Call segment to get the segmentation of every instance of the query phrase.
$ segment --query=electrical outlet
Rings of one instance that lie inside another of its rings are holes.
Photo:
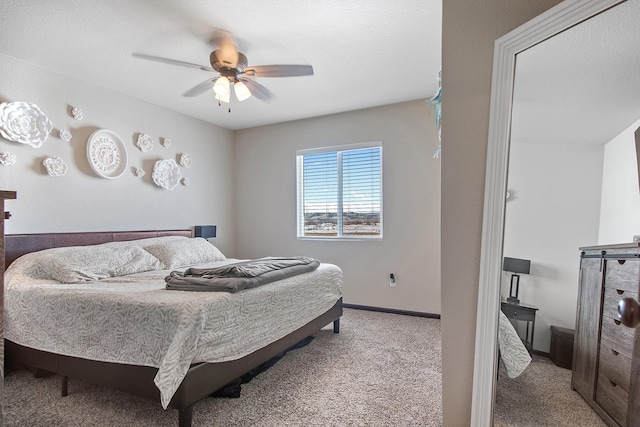
[[[392,272],[389,276],[389,283],[390,287],[396,287],[396,279],[394,274]]]

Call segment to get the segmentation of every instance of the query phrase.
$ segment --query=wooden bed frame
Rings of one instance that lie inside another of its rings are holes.
[[[197,402],[326,326],[332,322],[334,333],[338,333],[342,308],[342,298],[331,309],[288,335],[248,355],[237,360],[218,363],[200,363],[192,365],[167,407],[178,409],[179,427],[190,427],[192,423],[192,407]],[[158,368],[103,362],[61,355],[25,347],[5,339],[5,355],[7,360],[25,365],[30,368],[62,375],[62,395],[67,396],[67,381],[69,377],[116,389],[160,402],[160,393],[153,381]],[[40,250],[57,247],[78,246],[165,236],[183,236],[192,237],[192,230],[171,230],[108,232],[25,234],[5,235],[5,257],[7,266],[21,255]]]

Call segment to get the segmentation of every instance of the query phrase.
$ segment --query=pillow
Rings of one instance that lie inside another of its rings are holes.
[[[160,261],[148,252],[138,246],[118,246],[112,247],[101,245],[92,245],[90,246],[81,246],[54,248],[34,253],[30,263],[29,274],[38,278],[56,280],[62,283],[79,283],[111,277],[115,277],[162,268]]]
[[[136,240],[120,241],[111,242],[100,244],[103,246],[115,247],[122,246],[129,246],[134,245],[142,247],[173,240],[180,240],[189,239],[189,237],[183,236],[164,236],[160,237],[153,237],[140,239]]]
[[[160,260],[166,269],[171,269],[195,265],[207,262],[226,260],[226,258],[216,247],[203,238],[198,237],[188,239],[174,240],[143,247],[143,248]]]

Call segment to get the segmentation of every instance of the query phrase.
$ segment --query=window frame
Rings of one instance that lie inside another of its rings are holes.
[[[333,146],[296,150],[296,231],[297,239],[302,240],[326,240],[330,241],[343,240],[355,241],[353,240],[381,241],[383,238],[384,219],[383,221],[383,186],[383,145],[382,141],[371,141]],[[342,152],[365,149],[380,148],[380,153],[380,231],[379,235],[343,235],[343,187],[342,164]],[[315,236],[305,235],[304,204],[303,156],[308,155],[326,153],[332,152],[338,153],[337,190],[337,221],[336,226],[338,231],[337,236]]]

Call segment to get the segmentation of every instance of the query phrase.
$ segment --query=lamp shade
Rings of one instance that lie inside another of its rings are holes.
[[[222,76],[223,77],[218,78],[215,83],[213,87],[214,92],[219,96],[222,98],[227,97],[230,95],[230,83],[228,79],[226,77]],[[225,99],[220,99],[223,100]]]
[[[503,264],[503,271],[521,274],[529,274],[530,270],[530,260],[520,259],[514,258],[504,257]]]
[[[214,225],[203,225],[199,226],[195,226],[194,229],[194,236],[197,237],[201,237],[206,239],[208,238],[212,238],[216,237],[216,226]]]
[[[216,100],[221,101],[226,103],[230,103],[230,93],[228,93],[224,96],[223,96],[216,94],[215,97]]]
[[[237,81],[234,85],[235,94],[239,101],[242,101],[247,99],[251,96],[251,92],[250,91],[245,84],[241,81]]]

